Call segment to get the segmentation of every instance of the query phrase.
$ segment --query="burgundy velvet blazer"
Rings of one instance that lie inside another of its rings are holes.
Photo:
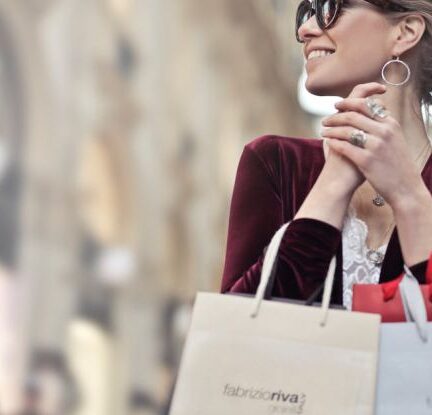
[[[221,288],[221,292],[255,293],[259,283],[265,249],[274,234],[284,223],[292,221],[285,234],[279,252],[278,266],[272,296],[303,300],[308,298],[324,281],[331,259],[336,252],[337,262],[332,302],[336,304],[342,304],[343,283],[342,274],[342,232],[330,224],[318,220],[305,218],[292,220],[301,206],[318,177],[325,163],[323,140],[275,136],[261,136],[245,146],[239,162],[231,203],[225,261]],[[392,233],[381,270],[380,282],[391,280],[398,276],[403,270],[404,263],[396,228]],[[426,163],[422,176],[428,189],[432,191],[432,155]],[[410,268],[421,284],[425,281],[426,260]]]

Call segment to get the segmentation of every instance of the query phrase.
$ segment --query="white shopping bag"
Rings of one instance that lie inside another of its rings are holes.
[[[288,224],[285,224],[274,236],[266,253],[259,287],[255,298],[209,293],[198,293],[194,307],[191,325],[185,345],[171,409],[170,415],[255,415],[278,414],[333,415],[372,415],[374,407],[380,316],[371,314],[349,312],[329,309],[335,266],[335,257],[331,263],[324,289],[323,305],[319,308],[281,302],[262,300],[275,261],[281,240]]]
[[[377,415],[432,415],[432,323],[427,322],[426,308],[419,284],[408,268],[405,266],[405,275],[399,287],[404,307],[406,317],[408,322],[400,323],[385,323],[381,325],[380,354],[377,393]]]

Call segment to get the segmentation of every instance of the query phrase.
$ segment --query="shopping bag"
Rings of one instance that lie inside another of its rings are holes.
[[[289,224],[285,224],[273,237],[265,256],[260,284],[254,298],[199,292],[196,297],[191,323],[185,344],[172,403],[170,415],[252,415],[275,414],[336,415],[372,415],[374,406],[380,317],[372,314],[350,312],[329,309],[336,259],[332,259],[324,287],[323,302],[320,308],[267,300],[263,298],[284,232]]]
[[[399,277],[391,281],[381,284],[353,284],[352,310],[356,311],[380,314],[382,318],[382,322],[402,322],[406,321],[406,314],[403,305],[401,294],[398,286],[406,274],[402,273]],[[420,285],[426,308],[428,321],[432,321],[432,253],[427,265],[426,276],[426,285]]]
[[[381,325],[380,353],[377,392],[376,415],[432,415],[432,323],[428,323],[424,299],[418,281],[410,272],[408,268],[404,268],[406,272],[399,286],[399,290],[407,322],[397,323],[385,323]]]

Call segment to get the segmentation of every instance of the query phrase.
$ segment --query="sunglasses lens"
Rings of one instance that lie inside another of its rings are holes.
[[[335,19],[337,15],[340,8],[341,0],[317,0],[317,21],[319,26],[323,29],[327,28]],[[308,0],[305,0],[300,3],[297,10],[296,21],[296,34],[298,42],[302,42],[298,34],[298,30],[304,23],[310,19],[310,18],[315,12],[313,9],[313,3]]]
[[[322,22],[327,26],[333,21],[338,11],[339,7],[339,1],[335,0],[326,0],[319,2],[321,4],[320,17],[322,18]]]
[[[303,24],[311,17],[313,13],[311,4],[307,1],[302,1],[298,8],[297,13],[297,26],[299,27]]]

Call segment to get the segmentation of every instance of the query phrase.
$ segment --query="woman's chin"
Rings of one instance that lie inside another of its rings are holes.
[[[306,90],[311,94],[317,96],[336,96],[343,97],[345,93],[342,89],[344,88],[339,88],[334,85],[326,85],[322,83],[315,83],[306,81],[305,86]]]

